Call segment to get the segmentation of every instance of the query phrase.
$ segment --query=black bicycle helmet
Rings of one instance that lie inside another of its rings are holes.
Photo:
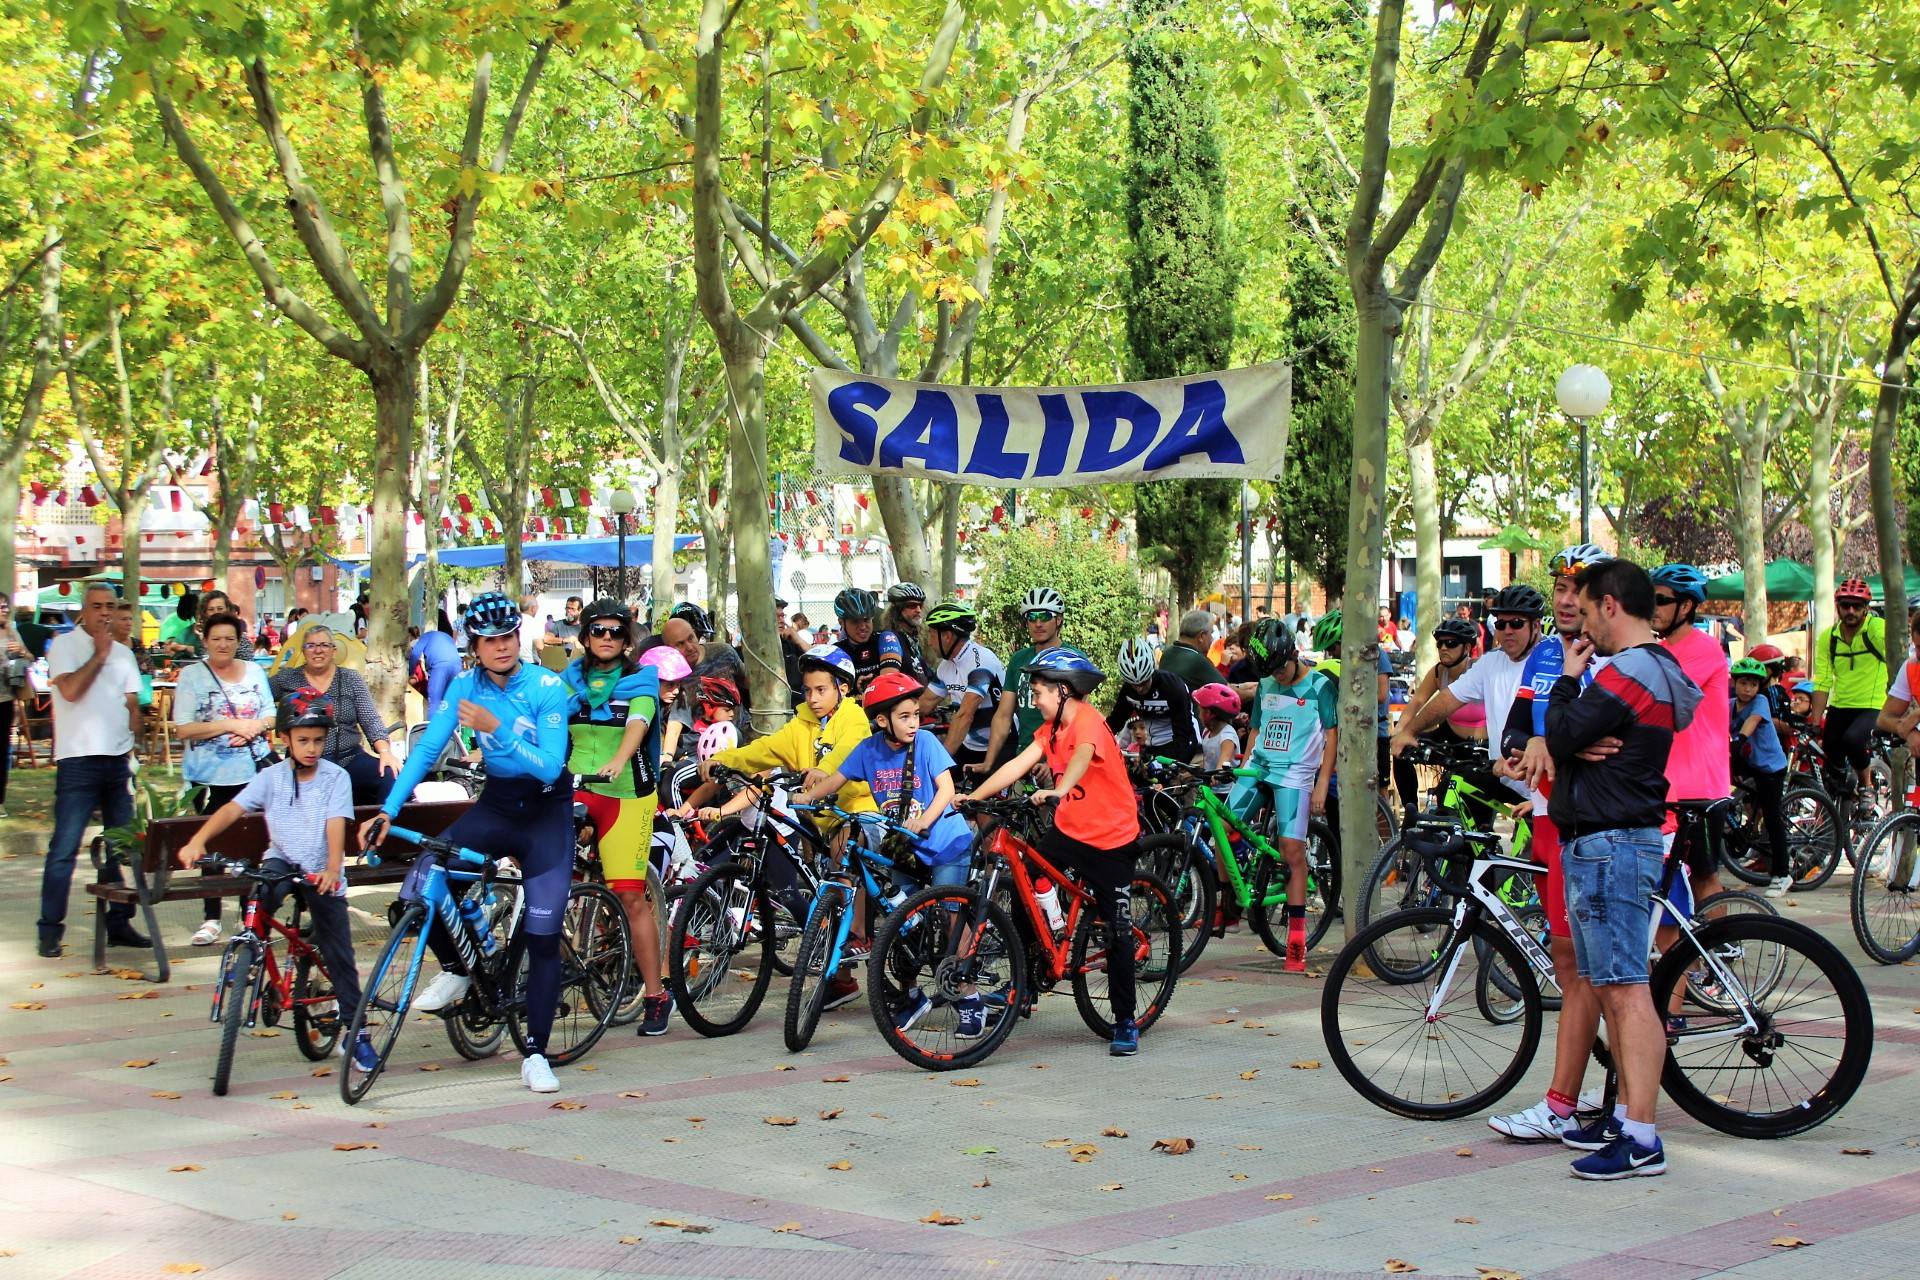
[[[609,598],[597,598],[583,609],[578,622],[583,632],[596,622],[609,620],[618,622],[630,637],[632,630],[632,613],[626,606],[617,600]]]
[[[1523,583],[1511,583],[1499,591],[1490,602],[1489,612],[1496,614],[1518,614],[1538,619],[1546,613],[1547,603],[1545,597],[1535,588]]]
[[[470,603],[464,625],[469,638],[506,636],[518,633],[522,624],[522,616],[517,606],[503,592],[483,592]]]
[[[1435,639],[1442,642],[1450,640],[1471,647],[1479,637],[1479,628],[1471,621],[1456,617],[1443,620],[1436,627],[1433,634]]]
[[[277,729],[286,733],[296,728],[317,728],[331,731],[335,726],[330,693],[306,686],[287,695],[280,703]]]
[[[842,621],[872,619],[879,613],[878,602],[874,594],[861,588],[846,588],[837,594],[834,601],[834,612]]]
[[[1248,639],[1248,651],[1253,660],[1255,668],[1262,676],[1273,676],[1296,661],[1298,656],[1297,640],[1293,630],[1274,618],[1266,618],[1256,624]]]
[[[686,621],[693,629],[697,638],[704,640],[710,639],[714,633],[714,627],[710,617],[706,610],[693,602],[681,602],[673,607],[668,615],[669,619],[680,619]]]
[[[968,604],[956,601],[945,601],[930,608],[924,618],[924,625],[930,629],[942,629],[954,631],[963,635],[972,635],[977,630],[979,622],[977,614]]]

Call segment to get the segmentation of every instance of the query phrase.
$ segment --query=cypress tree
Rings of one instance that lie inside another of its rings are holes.
[[[1126,296],[1131,375],[1144,380],[1224,369],[1230,360],[1239,269],[1227,238],[1225,169],[1216,135],[1218,116],[1208,75],[1167,22],[1146,31],[1155,15],[1178,0],[1131,0],[1136,33],[1127,48],[1130,74],[1127,214],[1132,250]],[[1169,480],[1142,484],[1136,491],[1137,538],[1169,571],[1178,604],[1188,606],[1225,563],[1237,523],[1237,481]]]

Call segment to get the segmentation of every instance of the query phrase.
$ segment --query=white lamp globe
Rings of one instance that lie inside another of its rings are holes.
[[[624,516],[632,513],[636,508],[637,503],[635,496],[629,489],[623,487],[613,490],[609,496],[608,504],[611,511],[617,515]]]
[[[1558,379],[1555,390],[1557,403],[1564,414],[1576,419],[1590,419],[1605,411],[1611,397],[1611,384],[1605,372],[1591,364],[1575,364],[1568,368]]]

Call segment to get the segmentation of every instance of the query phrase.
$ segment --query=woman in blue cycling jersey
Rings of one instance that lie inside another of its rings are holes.
[[[516,858],[521,865],[526,916],[520,940],[530,960],[526,991],[529,1054],[522,1063],[522,1080],[533,1092],[552,1093],[560,1088],[545,1055],[561,985],[560,933],[570,881],[574,839],[572,783],[566,768],[569,745],[567,719],[574,699],[563,680],[551,671],[521,663],[519,648],[520,611],[505,595],[492,591],[475,598],[464,622],[477,663],[449,684],[444,701],[408,758],[382,810],[360,830],[363,846],[377,849],[408,797],[438,759],[457,727],[472,731],[481,750],[488,777],[472,808],[446,831],[445,838],[462,846]],[[428,940],[443,970],[411,1003],[416,1012],[437,1012],[459,1003],[471,983],[451,942],[436,919]],[[519,958],[509,956],[509,973]]]

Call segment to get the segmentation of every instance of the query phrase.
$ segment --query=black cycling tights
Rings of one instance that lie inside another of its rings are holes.
[[[1822,734],[1822,745],[1826,755],[1824,771],[1830,793],[1836,796],[1848,795],[1857,789],[1858,771],[1867,767],[1869,759],[1868,743],[1878,714],[1877,709],[1845,708],[1829,708],[1826,713]]]

